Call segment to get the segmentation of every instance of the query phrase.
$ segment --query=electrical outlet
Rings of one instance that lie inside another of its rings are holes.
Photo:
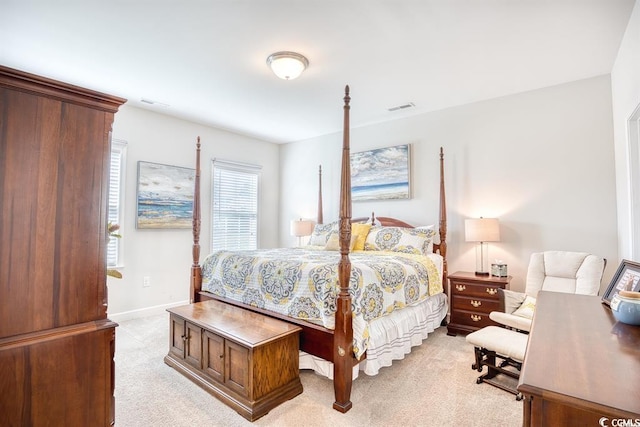
[[[143,279],[143,287],[150,287],[150,277],[148,276],[144,276]]]

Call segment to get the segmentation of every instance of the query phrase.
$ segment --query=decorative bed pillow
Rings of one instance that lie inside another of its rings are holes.
[[[511,314],[522,317],[532,320],[534,312],[536,303],[536,298],[527,295],[520,307]]]
[[[417,229],[434,230],[435,232],[435,224],[429,224],[431,225],[420,226],[414,227]]]
[[[399,227],[372,227],[367,236],[364,249],[371,251],[390,251],[424,255],[428,254],[432,252],[432,242],[435,231],[431,229],[419,228],[412,229]]]
[[[312,233],[309,240],[308,245],[315,246],[325,246],[327,243],[332,232],[338,232],[338,223],[339,222],[335,221],[327,224],[316,224]]]
[[[520,292],[503,289],[501,291],[504,296],[504,312],[511,314],[521,306],[527,296],[527,294]]]
[[[332,232],[326,244],[324,249],[331,251],[336,251],[340,250],[339,233],[337,232]],[[357,236],[352,233],[350,244],[350,251],[353,251],[356,243]]]
[[[415,227],[415,229],[419,229],[429,231],[432,233],[431,240],[433,243],[433,236],[435,236],[435,224],[430,224],[432,225],[421,226]],[[433,253],[433,244],[429,244],[428,246],[427,244],[427,249],[426,254],[430,254]]]
[[[351,231],[352,235],[352,240],[355,235],[355,241],[352,250],[356,251],[360,251],[364,250],[365,242],[369,232],[371,228],[371,224],[361,223],[353,223]]]

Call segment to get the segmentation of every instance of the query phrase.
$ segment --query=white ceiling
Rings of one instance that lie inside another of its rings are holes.
[[[127,98],[130,104],[278,143],[302,140],[342,130],[342,89],[349,83],[352,97],[351,123],[354,127],[610,73],[635,0],[176,0],[0,0],[0,64]],[[305,54],[311,66],[297,80],[285,81],[275,77],[265,63],[268,55],[279,50],[291,50]],[[390,112],[386,109],[409,102],[416,104],[414,109]],[[140,104],[142,98],[170,105],[166,107]]]

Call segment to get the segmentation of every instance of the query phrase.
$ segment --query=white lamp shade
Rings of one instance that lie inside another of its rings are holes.
[[[292,80],[300,76],[303,71],[305,70],[309,63],[307,59],[303,55],[293,52],[278,52],[271,55],[267,58],[267,62],[276,76],[282,79],[288,80]]]
[[[312,234],[314,226],[314,221],[309,220],[298,219],[300,220],[295,220],[291,221],[290,226],[290,232],[292,236],[301,237],[308,236]]]
[[[468,242],[493,242],[500,241],[500,232],[498,219],[494,218],[480,218],[476,219],[465,219],[465,240]]]

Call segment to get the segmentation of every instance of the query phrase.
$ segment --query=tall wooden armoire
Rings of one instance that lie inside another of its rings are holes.
[[[0,426],[105,426],[114,424],[114,379],[115,323],[107,319],[106,269],[107,223],[107,203],[111,128],[115,113],[125,100],[0,66]]]

